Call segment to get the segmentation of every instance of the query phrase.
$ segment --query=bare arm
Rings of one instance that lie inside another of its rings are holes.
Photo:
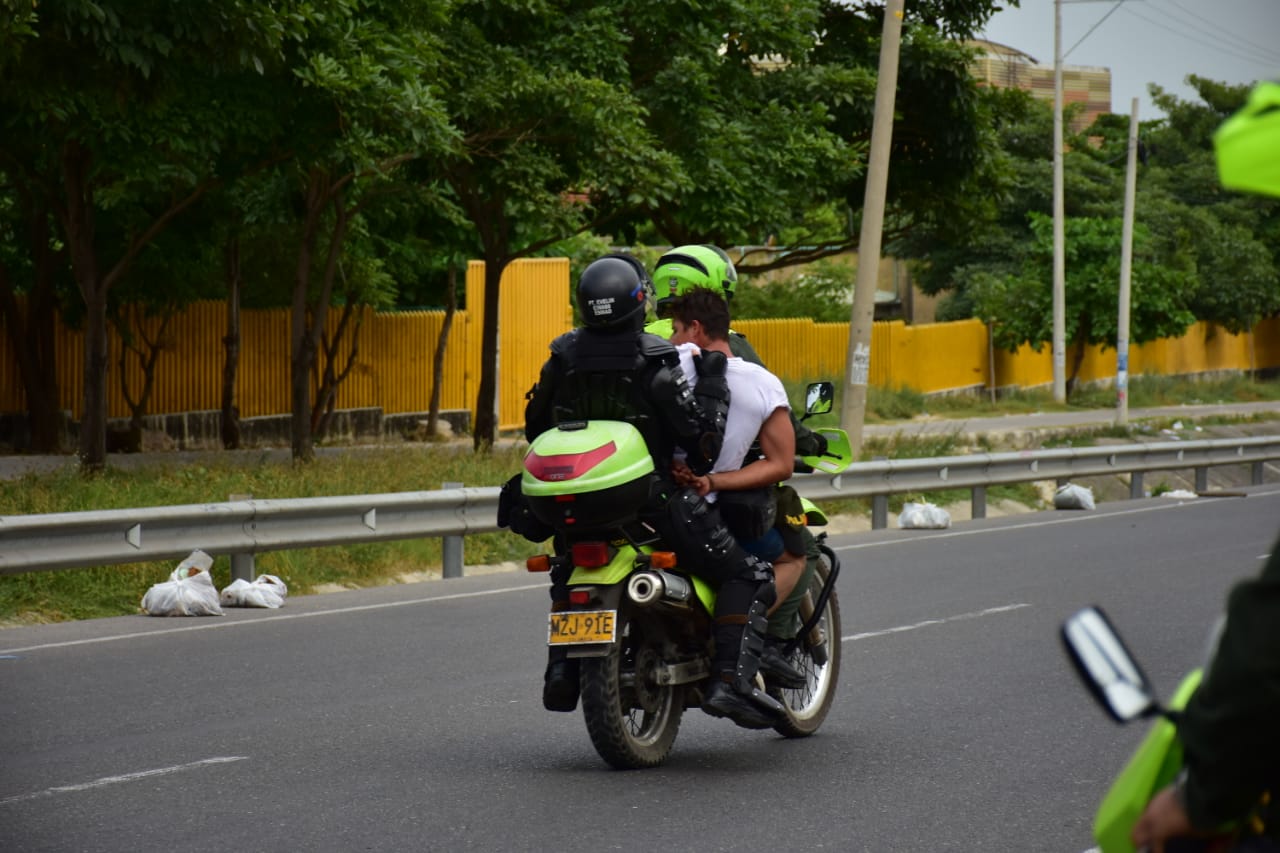
[[[765,458],[756,460],[735,471],[718,472],[710,476],[712,483],[707,486],[708,490],[736,491],[757,488],[778,483],[790,478],[794,470],[795,438],[787,408],[778,408],[773,411],[763,424],[759,436],[760,446]],[[705,494],[700,486],[699,492]]]

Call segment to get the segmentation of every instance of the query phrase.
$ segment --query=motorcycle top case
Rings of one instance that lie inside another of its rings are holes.
[[[655,478],[655,465],[641,434],[633,425],[619,421],[597,420],[562,424],[537,436],[525,456],[520,488],[534,515],[541,521],[558,529],[611,527],[629,521],[648,500]]]

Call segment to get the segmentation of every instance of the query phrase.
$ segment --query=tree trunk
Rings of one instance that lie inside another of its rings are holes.
[[[429,438],[433,439],[438,433],[438,427],[442,381],[444,368],[444,359],[447,349],[448,338],[456,311],[457,301],[456,291],[457,269],[456,264],[450,263],[447,274],[446,309],[441,331],[436,344],[433,362],[432,387],[430,396],[427,432]]]
[[[497,431],[496,392],[498,371],[500,362],[499,333],[500,279],[509,259],[505,257],[485,257],[485,270],[484,318],[481,348],[482,370],[477,396],[476,417],[473,444],[475,450],[482,451],[490,449],[496,439]]]
[[[107,405],[106,396],[106,378],[109,359],[107,334],[106,287],[99,273],[96,256],[92,192],[88,185],[91,154],[75,142],[69,142],[62,150],[62,166],[66,203],[64,223],[73,275],[85,304],[84,369],[79,445],[79,457],[82,470],[91,474],[101,470],[105,466]]]
[[[355,302],[356,293],[348,292],[342,315],[332,340],[322,337],[321,350],[325,356],[321,380],[315,398],[312,432],[314,438],[321,439],[327,433],[335,407],[337,390],[353,369],[359,352],[359,334],[364,318],[362,307]],[[337,368],[341,345],[353,316],[355,321],[351,334],[351,345],[341,370]]]
[[[176,306],[165,306],[158,330],[152,338],[148,336],[145,326],[145,312],[141,307],[135,306],[122,309],[115,322],[122,342],[119,362],[121,389],[130,411],[130,426],[126,444],[121,449],[127,452],[141,452],[143,425],[155,384],[155,376],[159,357],[168,344],[166,339],[168,327],[176,311]],[[143,383],[141,391],[135,399],[129,386],[127,366],[130,352],[136,355],[143,373]]]
[[[315,367],[322,333],[325,327],[337,265],[348,224],[348,213],[341,187],[335,187],[329,175],[315,171],[309,177],[307,196],[307,214],[295,281],[291,324],[292,454],[294,461],[311,461],[314,457],[314,443],[312,432],[311,374]],[[312,262],[324,210],[331,205],[335,215],[319,294],[313,300],[309,297]]]
[[[239,449],[241,445],[241,435],[238,408],[236,404],[237,375],[241,341],[240,316],[240,299],[241,281],[240,250],[238,236],[231,236],[226,247],[227,305],[227,328],[223,341],[225,354],[222,381],[220,433],[224,449]]]
[[[48,221],[41,216],[44,226],[34,231],[32,248],[35,259],[35,280],[26,297],[25,308],[19,305],[16,292],[6,268],[0,264],[0,311],[23,385],[27,409],[29,436],[28,449],[36,453],[60,453],[63,449],[64,418],[61,410],[56,367],[55,333],[57,318],[57,297],[52,281],[52,254],[48,249]]]
[[[1066,381],[1065,391],[1068,398],[1074,393],[1078,383],[1080,369],[1083,362],[1086,347],[1090,338],[1092,322],[1090,315],[1086,314],[1080,318],[1077,334],[1073,342],[1074,351],[1072,361],[1071,371]]]

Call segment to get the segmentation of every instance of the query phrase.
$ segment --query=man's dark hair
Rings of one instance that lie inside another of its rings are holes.
[[[695,321],[699,322],[707,336],[712,340],[728,340],[730,317],[728,304],[720,295],[707,288],[694,288],[685,294],[670,301],[670,316],[687,326]]]

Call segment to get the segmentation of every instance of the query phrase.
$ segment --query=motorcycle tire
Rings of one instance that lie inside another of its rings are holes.
[[[581,696],[583,713],[590,738],[599,755],[611,766],[618,769],[638,769],[658,766],[666,759],[676,739],[684,709],[682,688],[658,684],[655,670],[662,662],[660,644],[645,640],[646,621],[625,607],[619,611],[617,631],[620,639],[607,656],[583,659],[581,669]]]
[[[785,716],[773,727],[779,734],[791,738],[807,737],[818,730],[828,713],[836,694],[841,660],[841,624],[839,603],[836,590],[831,588],[820,619],[808,638],[802,638],[788,659],[807,677],[805,686],[797,689],[777,688],[769,692],[784,705]],[[801,607],[801,620],[807,620],[820,593],[838,560],[833,551],[823,545],[818,566],[811,579],[809,591]],[[821,644],[814,642],[819,631]]]

